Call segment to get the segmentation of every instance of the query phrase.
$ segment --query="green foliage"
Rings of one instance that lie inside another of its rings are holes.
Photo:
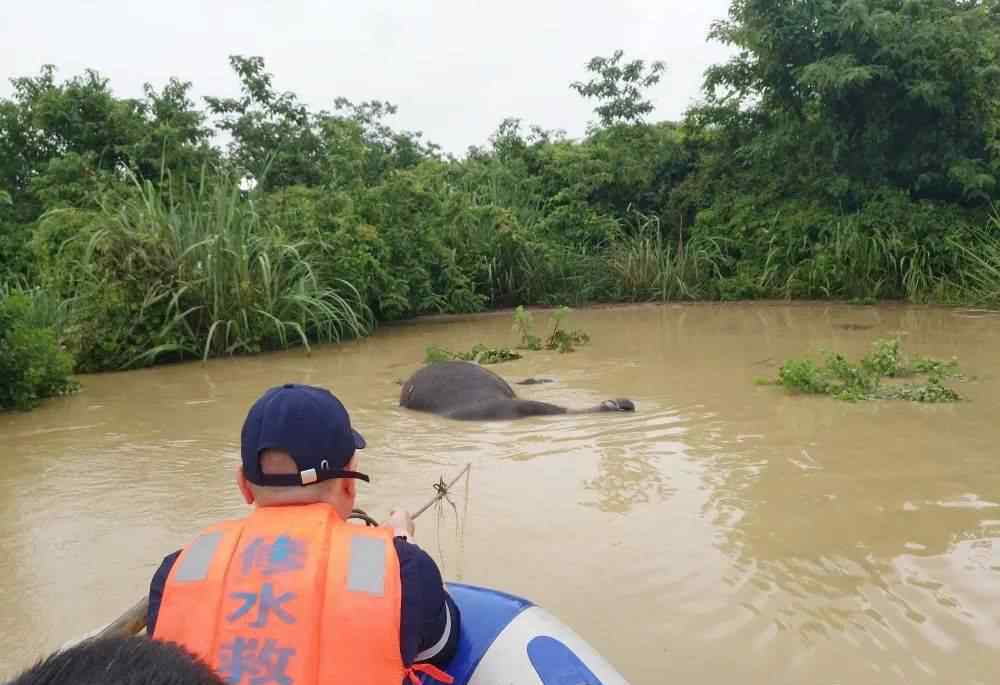
[[[947,361],[930,358],[918,358],[913,360],[909,367],[910,374],[924,374],[928,375],[932,378],[961,377],[958,364],[957,359],[952,359]]]
[[[465,352],[455,352],[439,346],[433,345],[427,348],[425,361],[429,363],[439,361],[460,360],[473,362],[483,365],[490,365],[520,359],[521,355],[507,348],[500,348],[490,347],[480,343],[473,346],[472,350]]]
[[[581,330],[565,330],[563,326],[571,311],[570,307],[564,306],[557,309],[552,316],[552,330],[545,340],[531,332],[534,324],[532,314],[524,309],[523,305],[519,305],[514,312],[512,330],[519,334],[520,342],[519,349],[526,349],[535,351],[544,349],[557,350],[561,353],[573,352],[576,346],[587,344],[590,340],[589,335]]]
[[[537,351],[542,349],[542,341],[540,337],[534,335],[530,332],[533,325],[533,318],[530,312],[524,309],[524,305],[519,305],[516,309],[514,315],[514,322],[512,329],[519,334],[521,343],[519,348]]]
[[[166,195],[148,182],[141,185],[139,197],[125,204],[120,210],[105,209],[104,226],[92,235],[82,262],[68,266],[86,273],[90,281],[82,286],[75,332],[82,369],[126,368],[162,360],[246,353],[335,340],[368,332],[369,316],[351,284],[334,279],[321,280],[309,256],[322,250],[307,240],[290,240],[280,227],[261,222],[252,197],[243,197],[234,178],[205,177],[199,187]]]
[[[894,399],[929,403],[958,401],[962,396],[942,383],[945,377],[960,377],[957,360],[942,361],[930,358],[907,359],[900,351],[900,340],[875,340],[872,351],[857,363],[853,363],[837,353],[827,353],[824,365],[820,366],[810,359],[791,359],[783,363],[773,384],[780,385],[791,391],[806,394],[822,394],[849,401]],[[884,380],[926,375],[926,383],[885,383]]]
[[[992,308],[1000,308],[1000,213],[994,212],[989,221],[970,235],[968,239],[952,238],[948,247],[959,251],[962,265],[959,271],[961,275],[961,300]]]
[[[877,376],[893,378],[907,373],[910,367],[903,362],[900,357],[900,339],[880,340],[875,342],[873,351],[864,357],[861,363],[864,370]]]
[[[648,67],[643,60],[634,60],[625,64],[620,63],[625,52],[617,49],[610,58],[594,57],[587,63],[587,70],[596,75],[588,83],[574,82],[570,86],[583,97],[596,98],[603,102],[594,109],[604,126],[609,126],[618,123],[634,123],[653,110],[653,105],[647,100],[643,100],[643,90],[648,89],[659,82],[666,65],[661,61],[655,61]]]
[[[71,376],[73,365],[72,357],[60,347],[54,324],[58,322],[58,315],[54,313],[50,299],[40,291],[25,291],[8,287],[0,289],[0,409],[30,409],[44,399],[74,392],[79,386]]]
[[[705,122],[720,126],[740,159],[800,186],[795,177],[824,182],[831,197],[849,203],[861,201],[869,188],[895,187],[922,198],[974,204],[996,198],[1000,153],[997,143],[997,102],[1000,95],[1000,34],[997,30],[998,5],[995,0],[983,2],[868,0],[781,2],[733,0],[728,20],[715,23],[710,36],[738,50],[728,63],[711,67],[707,72]]]
[[[571,311],[569,307],[564,306],[553,312],[553,328],[545,342],[545,348],[551,350],[557,350],[561,353],[573,352],[576,346],[587,344],[590,340],[589,334],[576,329],[566,331],[563,326]]]
[[[926,384],[906,384],[881,388],[879,399],[895,399],[925,403],[939,403],[960,401],[962,397],[954,390],[943,385],[942,381],[939,377],[931,375]]]
[[[718,267],[718,246],[711,241],[700,237],[684,246],[679,235],[677,243],[667,240],[657,218],[640,215],[636,227],[609,249],[608,262],[617,284],[617,297],[632,301],[660,301],[690,299],[708,296],[712,292],[713,282],[720,274]]]
[[[587,344],[590,340],[589,334],[579,330],[566,330],[562,327],[571,310],[564,306],[555,311],[552,316],[553,324],[552,331],[543,343],[541,338],[531,333],[533,325],[533,316],[520,304],[514,311],[512,330],[519,334],[521,343],[517,348],[535,351],[544,349],[557,350],[561,353],[573,352],[576,346]],[[430,362],[456,359],[485,364],[492,364],[519,359],[523,356],[507,348],[496,348],[477,343],[469,352],[455,352],[436,345],[429,346],[426,351],[426,361]]]
[[[789,389],[808,394],[829,394],[832,384],[827,374],[811,360],[803,359],[786,361],[780,368],[777,383]]]
[[[146,83],[144,99],[121,99],[114,96],[107,80],[93,69],[57,84],[54,66],[46,65],[36,77],[12,78],[13,98],[0,103],[0,152],[0,183],[10,189],[15,199],[24,194],[31,195],[38,172],[66,157],[80,171],[77,180],[84,184],[93,182],[86,177],[100,172],[113,173],[123,167],[151,179],[165,170],[187,174],[215,156],[207,146],[209,131],[203,124],[205,117],[187,96],[192,84],[171,80],[160,93]]]
[[[378,265],[373,274],[369,291],[375,302],[373,308],[380,318],[390,319],[430,312],[475,312],[483,308],[485,298],[476,291],[473,278],[458,260],[456,249],[451,245],[454,228],[450,225],[456,213],[464,209],[461,198],[450,198],[442,168],[437,163],[427,162],[411,170],[394,173],[383,183],[367,191],[357,202],[358,220],[369,230],[368,252]]]
[[[230,158],[239,170],[257,180],[262,190],[271,190],[295,185],[318,186],[332,182],[335,187],[345,188],[357,185],[359,180],[364,184],[376,183],[393,170],[411,168],[422,160],[436,155],[436,146],[423,144],[419,134],[392,131],[382,119],[397,112],[393,104],[377,101],[355,104],[343,98],[336,98],[336,109],[347,113],[342,115],[310,111],[293,92],[280,93],[274,89],[272,73],[267,72],[262,57],[230,56],[230,65],[240,81],[241,93],[239,98],[206,97],[209,111],[219,119],[218,128],[231,136],[229,147]]]
[[[702,266],[716,275],[719,298],[732,299],[776,296],[792,298],[839,298],[853,300],[894,299],[924,300],[939,299],[948,282],[963,270],[963,257],[958,244],[996,240],[983,235],[976,241],[976,215],[960,209],[907,200],[895,192],[886,192],[868,201],[859,212],[845,215],[814,202],[784,201],[764,211],[772,203],[749,195],[731,196],[730,202],[700,212],[687,247],[702,250]]]
[[[37,268],[32,262],[29,244],[31,237],[31,226],[4,220],[4,209],[0,206],[0,283],[33,277]]]
[[[580,140],[505,118],[486,144],[459,159],[442,156],[436,145],[390,125],[397,108],[389,102],[334,99],[332,110],[312,110],[293,93],[281,91],[260,57],[231,56],[238,97],[208,97],[203,109],[191,99],[191,84],[174,79],[135,98],[117,98],[106,79],[92,70],[59,82],[52,67],[12,80],[11,96],[0,100],[0,282],[17,281],[50,298],[57,334],[76,355],[77,370],[95,370],[279,348],[365,334],[376,321],[522,305],[576,306],[592,302],[767,298],[836,298],[869,303],[890,299],[1000,306],[1000,220],[987,209],[1000,199],[1000,39],[998,2],[958,3],[947,0],[806,0],[802,2],[733,0],[728,20],[715,25],[712,35],[737,49],[734,59],[707,71],[704,102],[678,122],[643,122],[653,109],[648,93],[661,79],[663,63],[625,59],[623,50],[588,61],[588,79],[570,87],[596,102],[599,121]],[[788,386],[858,397],[890,392],[926,400],[946,396],[933,382],[956,371],[948,362],[906,361],[889,345],[857,366],[833,355],[823,366],[787,365]],[[569,351],[588,341],[585,333],[565,329],[564,313],[556,312],[551,333],[534,335],[528,311],[519,306],[513,324],[521,348]],[[872,381],[873,377],[895,380],[919,372],[931,379],[920,387]],[[210,144],[217,132],[230,142],[224,151]],[[497,358],[479,346],[477,359]]]

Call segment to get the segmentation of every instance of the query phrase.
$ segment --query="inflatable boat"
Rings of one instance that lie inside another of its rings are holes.
[[[462,619],[457,652],[446,669],[455,679],[455,685],[628,685],[624,677],[577,634],[544,609],[522,598],[486,588],[447,582],[448,591],[460,608]]]
[[[629,685],[623,676],[582,638],[547,611],[525,599],[488,588],[458,583],[446,583],[449,593],[460,609],[462,618],[456,654],[444,668],[454,679],[454,685]],[[66,649],[85,640],[105,635],[143,633],[145,626],[145,600],[133,607],[116,621],[66,643],[61,648]],[[424,674],[422,682],[433,685]]]

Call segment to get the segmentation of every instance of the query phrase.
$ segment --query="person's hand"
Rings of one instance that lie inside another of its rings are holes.
[[[392,510],[389,517],[383,525],[393,528],[397,536],[401,536],[414,537],[414,523],[408,512],[397,510]]]

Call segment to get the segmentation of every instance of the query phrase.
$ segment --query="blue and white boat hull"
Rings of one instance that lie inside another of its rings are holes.
[[[446,587],[462,613],[460,633],[456,654],[443,669],[455,678],[454,685],[629,685],[623,676],[576,633],[545,610],[522,598],[487,588],[449,582]],[[63,645],[64,649],[101,633],[106,626]],[[427,676],[422,676],[424,683],[429,683]]]
[[[629,685],[620,673],[577,634],[547,611],[522,598],[485,588],[449,582],[446,587],[462,613],[461,631],[457,653],[445,670],[455,678],[456,685]]]

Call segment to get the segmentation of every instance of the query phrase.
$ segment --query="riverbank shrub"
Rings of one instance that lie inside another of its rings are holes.
[[[351,284],[328,274],[322,279],[314,261],[324,248],[315,240],[291,238],[282,227],[263,222],[255,207],[254,195],[242,193],[236,180],[227,175],[206,175],[196,187],[186,185],[170,192],[144,181],[135,197],[115,210],[107,209],[78,262],[74,252],[63,267],[88,276],[78,295],[73,333],[82,370],[135,367],[161,361],[255,352],[363,335],[370,329],[370,315]]]
[[[73,392],[79,387],[72,377],[73,357],[61,347],[56,327],[61,319],[57,304],[44,292],[6,287],[0,289],[0,410],[14,409],[25,410],[36,406],[41,400]]]

